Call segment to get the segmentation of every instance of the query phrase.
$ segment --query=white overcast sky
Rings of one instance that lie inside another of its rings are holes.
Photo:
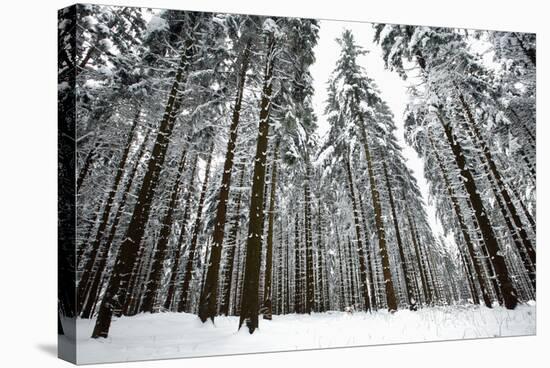
[[[428,185],[424,177],[423,162],[412,148],[405,143],[403,135],[403,116],[408,99],[406,91],[406,83],[394,72],[386,70],[382,59],[380,47],[373,42],[374,34],[373,23],[325,20],[321,20],[320,25],[320,31],[318,43],[315,49],[316,62],[310,68],[314,83],[315,93],[313,97],[314,110],[318,118],[318,133],[322,138],[328,130],[329,126],[323,113],[327,96],[326,88],[328,80],[335,66],[340,50],[336,40],[347,29],[351,30],[357,43],[369,52],[360,58],[359,62],[365,69],[369,77],[374,79],[379,88],[382,97],[388,104],[394,115],[397,128],[397,138],[403,149],[403,153],[407,160],[407,166],[412,169],[417,180],[425,202],[430,224],[435,233],[442,233],[442,228],[435,214],[435,208],[428,204]]]

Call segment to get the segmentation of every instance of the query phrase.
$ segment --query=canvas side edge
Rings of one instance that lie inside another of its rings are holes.
[[[76,347],[76,295],[75,291],[76,281],[76,188],[75,184],[76,156],[75,123],[76,113],[75,109],[76,67],[76,20],[77,4],[58,10],[58,176],[58,358],[77,364]]]

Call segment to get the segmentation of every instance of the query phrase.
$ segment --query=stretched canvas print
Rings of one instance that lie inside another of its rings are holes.
[[[59,356],[74,363],[93,363],[508,336],[536,334],[536,47],[534,34],[508,32],[95,5],[71,5],[59,11],[58,93],[59,129]]]

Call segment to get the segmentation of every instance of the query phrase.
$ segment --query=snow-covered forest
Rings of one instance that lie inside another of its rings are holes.
[[[365,23],[372,33],[369,51],[343,21],[335,47],[317,54],[321,28],[331,21],[90,5],[81,5],[59,11],[59,114],[73,122],[75,144],[73,183],[76,199],[75,290],[60,291],[60,333],[76,337],[92,356],[122,360],[303,348],[535,333],[536,267],[536,199],[535,38],[533,34]],[[385,83],[371,75],[363,56],[375,49],[386,69],[400,79],[407,96],[404,111],[393,111],[384,97]],[[309,337],[284,345],[284,334],[304,333],[305,328],[326,337],[341,325],[357,338],[347,339],[345,329],[326,344]],[[124,340],[134,332],[135,356],[101,354],[106,340],[128,353]],[[327,52],[335,56],[331,72],[316,81],[311,68]],[[152,337],[168,333],[170,352],[143,351]],[[232,345],[228,349],[208,350],[208,341],[220,335],[251,347]],[[322,90],[326,98],[319,114],[312,101]],[[418,330],[405,335],[397,326],[413,322]],[[206,344],[197,350],[189,347],[189,335]],[[410,160],[420,160],[422,170],[411,170]],[[66,322],[75,318],[77,331]],[[437,324],[447,333],[430,330]],[[268,340],[272,331],[278,343]]]

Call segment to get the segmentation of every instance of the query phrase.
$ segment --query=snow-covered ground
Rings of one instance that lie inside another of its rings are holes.
[[[311,315],[296,315],[274,316],[272,321],[260,320],[260,328],[251,336],[245,327],[237,331],[238,317],[217,317],[215,325],[211,323],[202,324],[196,315],[174,313],[142,314],[132,317],[123,317],[113,321],[108,338],[95,340],[90,338],[95,320],[77,320],[77,358],[79,363],[89,363],[140,360],[258,352],[266,352],[382,344],[507,336],[531,335],[536,333],[536,306],[532,305],[520,305],[513,312],[500,307],[492,309],[474,306],[464,307],[439,307],[422,309],[417,312],[401,310],[394,314],[379,312],[372,314],[357,312],[352,315],[342,312],[315,313]]]

